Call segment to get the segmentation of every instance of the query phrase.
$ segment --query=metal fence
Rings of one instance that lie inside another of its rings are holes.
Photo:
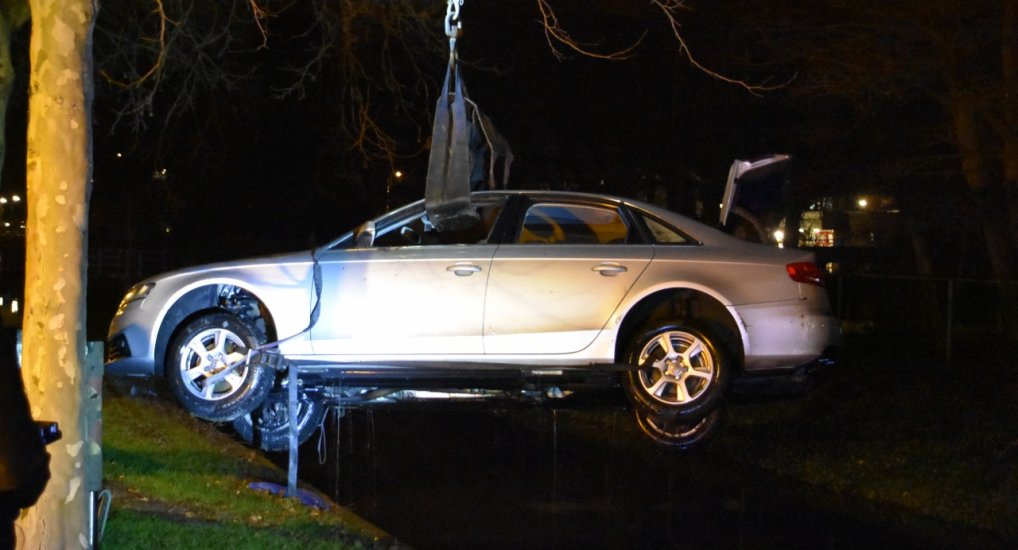
[[[1016,331],[1014,324],[1018,318],[1018,281],[1006,281],[954,278],[929,278],[909,276],[847,274],[836,274],[829,278],[828,289],[833,308],[848,338],[896,350],[915,357],[944,359],[949,362],[972,346],[990,346],[1013,345]]]
[[[158,273],[164,270],[167,264],[166,253],[159,251],[143,251],[124,249],[94,248],[89,250],[89,274],[94,277],[98,276],[132,282],[144,277]]]

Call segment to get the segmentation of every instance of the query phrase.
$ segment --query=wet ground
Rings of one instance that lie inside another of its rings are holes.
[[[635,423],[625,408],[613,407],[599,417],[603,432],[599,438],[574,427],[590,418],[591,410],[552,410],[540,407],[494,410],[486,406],[406,406],[349,412],[339,421],[330,416],[324,438],[302,446],[300,476],[405,543],[420,549],[459,548],[812,548],[857,548],[864,545],[910,547],[907,540],[862,520],[818,509],[800,498],[801,492],[745,471],[733,472],[731,464],[716,464],[702,456],[686,457],[661,452],[634,436]]]

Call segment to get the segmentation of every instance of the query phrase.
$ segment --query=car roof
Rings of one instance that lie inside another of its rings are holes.
[[[648,202],[605,194],[585,192],[535,189],[514,189],[512,190],[493,190],[475,191],[471,193],[472,200],[487,197],[525,197],[531,199],[570,200],[619,206],[625,206],[648,213],[680,229],[703,244],[731,246],[738,246],[746,242],[728,235],[714,227]],[[401,212],[412,211],[420,208],[424,201],[422,198],[389,211],[373,218],[374,220],[398,218]],[[353,231],[343,234],[329,243],[319,248],[326,249],[346,239]]]

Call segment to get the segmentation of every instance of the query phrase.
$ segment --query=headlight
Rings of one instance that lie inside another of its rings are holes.
[[[147,282],[137,284],[131,287],[127,293],[123,298],[118,308],[118,314],[124,310],[128,304],[134,301],[144,299],[155,285],[155,282]]]

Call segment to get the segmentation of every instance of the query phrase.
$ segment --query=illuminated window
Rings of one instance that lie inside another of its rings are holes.
[[[542,203],[530,207],[525,216],[519,239],[519,244],[617,244],[626,242],[628,228],[616,209],[583,205]]]

